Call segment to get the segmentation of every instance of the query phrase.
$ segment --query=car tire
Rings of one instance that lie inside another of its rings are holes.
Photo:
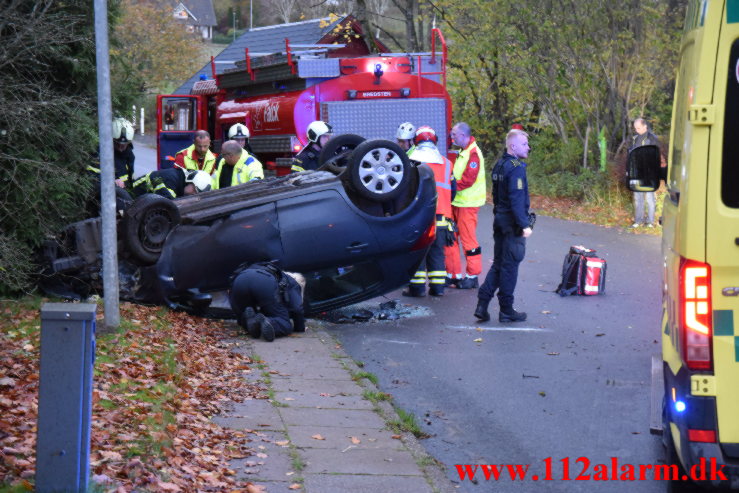
[[[411,165],[406,152],[395,143],[387,140],[374,140],[364,142],[356,147],[351,153],[348,170],[350,182],[358,194],[368,199],[379,202],[384,202],[394,199],[404,192],[410,182]]]
[[[165,241],[169,233],[180,221],[180,213],[173,201],[155,194],[145,194],[135,200],[125,212],[123,224],[123,237],[126,250],[133,259],[143,265],[150,265],[155,263],[160,255]]]
[[[323,147],[318,157],[319,170],[326,170],[338,175],[342,173],[346,168],[352,151],[365,140],[363,137],[353,134],[344,134],[331,138]]]

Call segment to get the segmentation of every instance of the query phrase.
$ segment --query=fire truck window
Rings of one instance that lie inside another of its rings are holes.
[[[197,130],[195,125],[196,117],[195,105],[196,101],[191,98],[185,99],[181,98],[162,99],[162,129],[166,131],[192,131]]]

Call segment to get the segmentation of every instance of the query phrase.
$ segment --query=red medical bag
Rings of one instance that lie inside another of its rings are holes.
[[[595,254],[595,250],[588,249],[582,246],[572,246],[564,261],[562,272],[562,281],[556,290],[561,296],[578,295],[583,295],[587,296],[605,294],[606,268],[606,259],[598,258]]]

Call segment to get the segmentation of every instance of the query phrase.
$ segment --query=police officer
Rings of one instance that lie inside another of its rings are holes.
[[[250,181],[264,178],[263,168],[261,163],[238,143],[236,140],[229,140],[222,144],[220,158],[212,179],[213,190],[246,183]]]
[[[415,133],[413,152],[408,157],[415,162],[425,164],[431,168],[434,173],[437,191],[436,214],[436,238],[409,284],[408,289],[402,292],[403,296],[416,297],[426,296],[426,276],[429,280],[429,293],[433,296],[443,296],[446,280],[444,247],[454,242],[453,234],[449,227],[452,215],[452,208],[451,204],[453,188],[452,163],[438,151],[436,145],[438,138],[434,130],[428,126],[420,126]]]
[[[197,170],[187,170],[179,168],[169,168],[151,172],[135,180],[133,187],[133,192],[134,196],[138,196],[148,193],[154,193],[169,199],[173,199],[184,196],[207,191],[211,189],[211,177],[206,172]]]
[[[513,305],[519,265],[524,258],[526,240],[532,233],[529,216],[530,203],[526,173],[526,163],[522,160],[528,157],[529,151],[528,134],[521,130],[513,129],[506,136],[506,152],[492,169],[492,179],[494,210],[493,236],[494,240],[494,260],[482,286],[478,289],[478,304],[473,315],[482,321],[489,321],[488,305],[497,290],[500,308],[499,322],[516,322],[526,320],[526,313],[514,310]]]
[[[229,301],[240,325],[254,338],[261,337],[270,343],[277,337],[286,336],[293,332],[305,332],[302,291],[305,283],[303,276],[296,273],[286,273],[270,262],[253,263],[236,271],[229,295]]]
[[[319,166],[318,159],[322,148],[330,138],[332,130],[331,126],[322,121],[314,121],[307,128],[307,136],[309,144],[300,151],[293,159],[292,168],[292,172],[297,172],[309,170],[316,170]]]

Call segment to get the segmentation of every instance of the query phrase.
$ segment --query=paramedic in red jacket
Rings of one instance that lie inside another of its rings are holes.
[[[196,171],[201,170],[209,174],[213,173],[216,162],[216,157],[209,149],[211,142],[210,134],[205,130],[197,130],[194,135],[194,143],[187,148],[179,151],[175,156],[174,167]]]
[[[433,296],[442,296],[444,292],[446,277],[444,248],[449,242],[447,241],[452,233],[448,227],[452,212],[451,204],[453,188],[452,165],[450,161],[439,152],[436,146],[438,139],[434,130],[428,126],[421,126],[416,130],[415,134],[413,151],[409,154],[409,159],[428,166],[432,169],[435,179],[437,192],[436,215],[436,237],[424,259],[419,266],[407,289],[401,294],[411,297],[421,297],[426,295],[426,277],[429,281],[429,293]]]
[[[484,167],[484,157],[476,142],[475,138],[471,136],[471,130],[468,124],[461,122],[452,127],[451,136],[453,143],[461,149],[457,158],[454,163],[453,174],[457,184],[456,196],[452,203],[453,213],[453,218],[457,225],[466,261],[466,273],[463,273],[458,244],[456,243],[445,250],[446,257],[447,283],[454,285],[461,289],[474,289],[478,287],[478,277],[482,271],[481,248],[476,236],[476,232],[479,208],[486,203],[486,187]]]

